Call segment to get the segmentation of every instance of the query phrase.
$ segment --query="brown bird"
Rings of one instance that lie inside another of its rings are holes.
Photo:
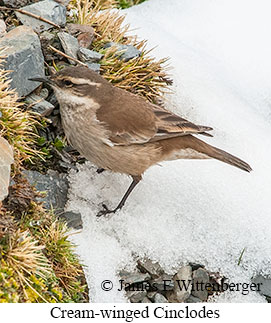
[[[44,82],[50,85],[54,90],[59,103],[63,128],[68,141],[80,154],[100,168],[130,175],[133,179],[132,183],[115,209],[109,210],[105,204],[97,216],[115,212],[123,207],[129,195],[142,178],[142,174],[151,166],[166,160],[187,159],[208,159],[213,158],[237,167],[248,172],[252,170],[248,164],[240,159],[222,150],[203,142],[193,135],[211,135],[207,133],[212,127],[196,125],[161,107],[147,102],[141,97],[116,87],[111,84],[100,75],[85,67],[69,67],[48,78],[36,78],[31,80]]]

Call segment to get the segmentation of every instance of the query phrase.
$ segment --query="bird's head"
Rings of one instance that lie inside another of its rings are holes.
[[[89,98],[93,99],[97,101],[107,93],[112,86],[111,84],[98,74],[90,69],[86,67],[69,67],[62,70],[51,76],[47,77],[39,78],[41,77],[33,78],[29,80],[42,82],[51,86],[54,90],[58,100],[60,104],[62,103],[66,103],[66,101],[73,102],[80,104],[80,102],[84,103],[84,99],[85,100]]]

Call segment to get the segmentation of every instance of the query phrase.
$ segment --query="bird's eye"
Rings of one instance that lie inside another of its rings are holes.
[[[64,80],[65,87],[66,86],[71,86],[74,84],[69,80]]]

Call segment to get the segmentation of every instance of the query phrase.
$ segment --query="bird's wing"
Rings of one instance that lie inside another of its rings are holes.
[[[101,106],[96,112],[97,120],[101,122],[106,127],[109,132],[109,138],[112,144],[119,145],[142,144],[144,143],[157,141],[173,137],[182,136],[190,134],[203,134],[210,135],[204,132],[207,131],[212,130],[212,128],[203,126],[198,126],[172,113],[165,109],[147,102],[142,98],[136,95],[129,93],[128,97],[126,91],[117,88],[111,100]]]

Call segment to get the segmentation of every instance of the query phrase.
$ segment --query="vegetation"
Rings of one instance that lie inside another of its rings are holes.
[[[0,111],[1,115],[0,122],[0,136],[5,137],[13,147],[14,151],[14,157],[15,161],[14,166],[14,173],[18,172],[22,166],[23,161],[30,160],[35,156],[42,158],[42,154],[34,148],[34,145],[38,136],[36,131],[36,127],[39,123],[34,114],[21,108],[22,104],[18,103],[18,98],[16,92],[9,89],[10,80],[7,79],[8,72],[1,69],[1,59],[0,62]]]
[[[101,71],[104,77],[117,86],[125,89],[137,94],[141,95],[152,102],[156,102],[158,97],[164,94],[167,90],[169,84],[171,84],[171,80],[167,77],[168,67],[166,64],[167,58],[157,61],[149,55],[151,52],[146,50],[146,41],[138,41],[136,36],[128,36],[129,25],[123,25],[124,18],[119,12],[107,10],[100,11],[101,8],[106,8],[111,4],[112,6],[112,1],[82,0],[77,0],[76,3],[72,4],[73,8],[77,10],[78,14],[75,18],[75,22],[81,24],[90,24],[95,30],[95,39],[92,44],[93,49],[105,55],[101,62]],[[141,51],[140,57],[136,57],[128,61],[121,60],[117,54],[117,49],[115,46],[105,49],[104,45],[109,42],[113,42],[128,45],[132,45]]]

